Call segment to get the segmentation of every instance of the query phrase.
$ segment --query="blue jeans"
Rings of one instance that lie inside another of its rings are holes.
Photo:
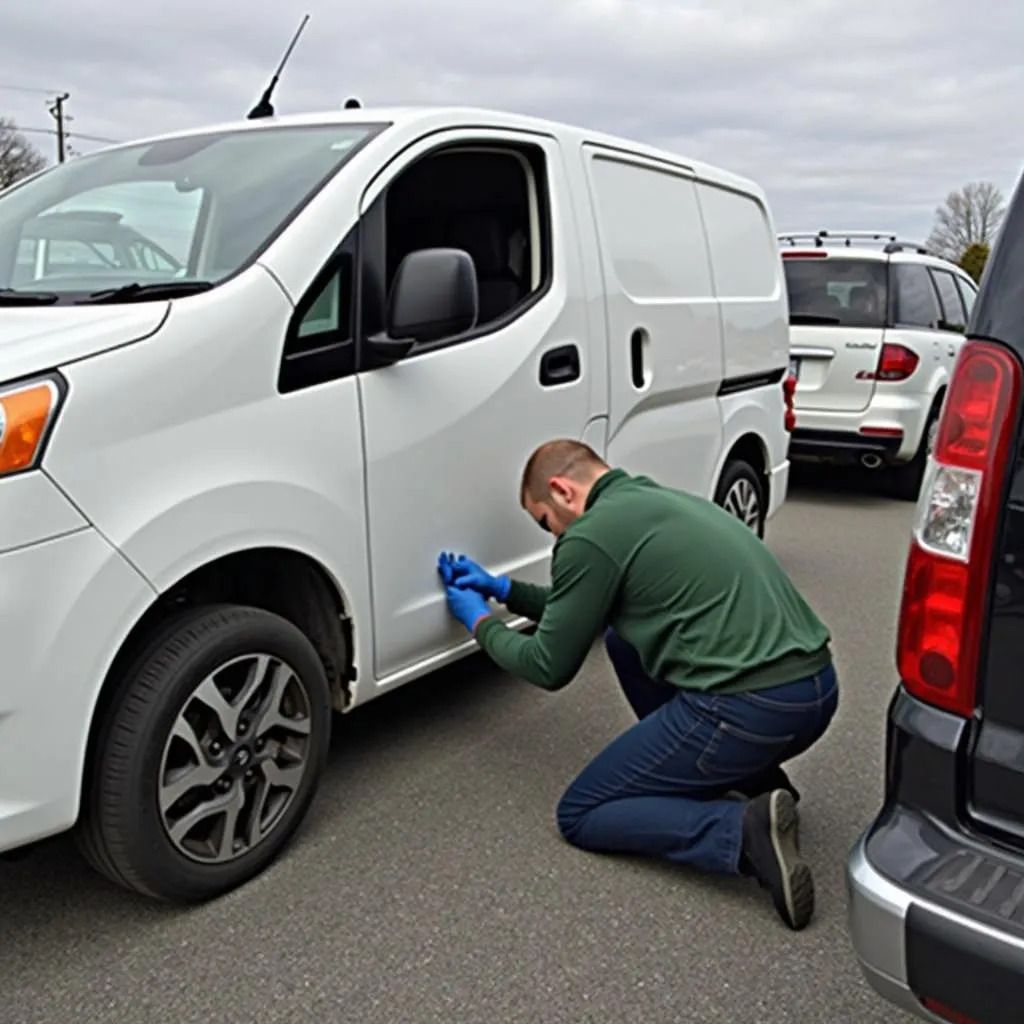
[[[625,695],[640,721],[606,747],[569,786],[556,809],[560,833],[573,845],[592,852],[652,855],[717,873],[741,874],[742,823],[747,802],[726,797],[730,791],[759,778],[770,779],[782,763],[807,750],[826,730],[838,706],[838,683],[832,665],[814,676],[769,689],[731,695],[686,691],[647,676],[634,649],[610,629],[605,636],[606,649]]]

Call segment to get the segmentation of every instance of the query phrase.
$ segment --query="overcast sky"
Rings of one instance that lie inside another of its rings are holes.
[[[1024,160],[1024,7],[1007,0],[554,0],[446,0],[345,3],[311,0],[260,5],[242,0],[181,0],[161,5],[134,0],[105,0],[94,7],[71,0],[27,0],[5,4],[0,32],[0,86],[69,91],[73,131],[117,140],[242,116],[254,102],[304,12],[313,15],[276,95],[280,113],[335,107],[354,94],[367,106],[411,103],[472,104],[533,113],[636,138],[752,176],[768,190],[779,230],[863,227],[926,236],[936,207],[948,191],[972,180],[990,179],[1010,193]],[[30,128],[49,127],[45,94],[0,89],[0,113]],[[52,155],[54,139],[33,133],[32,139]],[[80,153],[96,148],[95,141],[72,141]]]

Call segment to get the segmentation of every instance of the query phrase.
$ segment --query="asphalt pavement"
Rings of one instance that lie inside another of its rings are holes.
[[[781,926],[767,896],[746,880],[711,879],[660,864],[583,854],[560,841],[552,813],[563,787],[599,748],[631,722],[599,651],[570,687],[553,696],[504,676],[478,657],[380,700],[345,719],[336,734],[329,772],[307,824],[288,853],[261,878],[215,904],[189,910],[160,907],[110,886],[84,868],[65,838],[43,845],[27,861],[0,865],[0,1022],[4,1024],[192,1024],[334,1024],[881,1024],[909,1020],[876,998],[862,981],[849,947],[843,874],[846,853],[877,807],[881,792],[884,715],[893,684],[894,626],[912,507],[824,480],[798,487],[769,531],[769,543],[832,629],[842,688],[840,709],[826,738],[792,767],[801,791],[802,843],[816,870],[818,914],[808,930],[794,935]]]

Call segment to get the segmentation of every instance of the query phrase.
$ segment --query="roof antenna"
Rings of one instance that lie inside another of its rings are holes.
[[[271,100],[274,91],[278,83],[281,74],[297,42],[310,18],[310,14],[306,14],[291,41],[282,59],[268,85],[260,99],[247,115],[247,119],[260,119],[274,116],[275,112]]]
[[[349,97],[344,104],[344,109],[361,109],[361,103],[357,97]]]

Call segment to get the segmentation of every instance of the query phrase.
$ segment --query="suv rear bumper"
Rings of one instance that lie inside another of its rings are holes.
[[[846,865],[851,937],[864,976],[873,989],[886,1000],[924,1020],[939,1021],[949,1019],[930,1013],[916,993],[978,1024],[999,1024],[1020,1020],[1019,999],[1024,987],[1024,941],[915,895],[887,879],[871,863],[866,833],[855,846]]]
[[[872,453],[880,455],[888,462],[906,463],[915,456],[923,440],[935,397],[928,393],[906,393],[879,384],[869,405],[865,409],[854,411],[836,411],[802,408],[797,404],[795,428],[789,452],[791,459],[826,459],[830,461],[856,461],[861,454]]]
[[[888,437],[866,436],[854,432],[838,430],[821,430],[798,427],[791,434],[789,455],[792,460],[816,460],[832,462],[858,462],[865,456],[876,456],[887,465],[896,463],[905,436]]]
[[[908,984],[905,953],[905,936],[906,918],[912,898],[908,893],[890,882],[873,867],[866,851],[867,832],[858,841],[850,855],[846,870],[849,922],[852,943],[864,976],[875,991],[888,1001],[911,1013],[923,1016],[921,1003],[913,994]]]
[[[866,979],[881,996],[926,1021],[959,1020],[984,1024],[1020,1024],[1019,997],[1024,988],[1024,856],[994,844],[960,824],[957,793],[958,763],[969,733],[966,721],[917,701],[900,686],[889,709],[887,741],[887,798],[882,810],[851,851],[846,872],[852,944]],[[947,1009],[947,1015],[928,1012],[927,1000]]]

